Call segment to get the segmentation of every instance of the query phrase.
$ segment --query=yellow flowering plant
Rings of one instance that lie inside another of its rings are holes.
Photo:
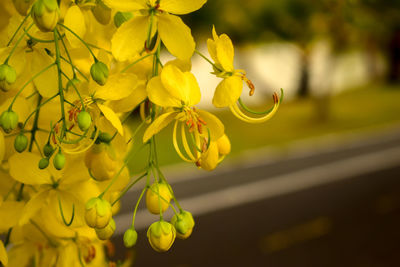
[[[212,74],[222,79],[216,89],[212,103],[218,108],[229,107],[236,117],[250,123],[264,122],[273,116],[282,100],[274,92],[272,109],[262,112],[253,111],[244,104],[240,97],[245,83],[250,89],[250,96],[254,93],[254,86],[244,71],[233,67],[234,48],[230,39],[226,34],[217,35],[215,27],[207,44],[211,60],[198,51],[190,29],[179,16],[196,11],[205,4],[206,0],[6,0],[0,2],[0,8],[7,11],[0,28],[0,198],[0,216],[7,220],[0,220],[0,263],[5,266],[110,266],[114,264],[103,251],[117,227],[113,218],[118,210],[120,199],[141,180],[146,181],[134,207],[131,226],[124,233],[124,244],[128,247],[134,246],[139,238],[134,225],[139,204],[144,196],[148,211],[159,216],[159,220],[149,226],[147,233],[149,243],[156,252],[168,251],[176,238],[187,239],[196,226],[192,214],[181,207],[171,186],[157,163],[156,135],[171,123],[173,125],[172,142],[177,153],[184,161],[192,163],[196,168],[212,171],[230,153],[231,145],[222,122],[210,112],[196,108],[201,98],[200,86],[191,70],[191,58],[195,52],[209,62],[213,69]],[[145,169],[136,176],[131,177],[127,168],[137,154],[126,154],[133,147],[147,148],[149,156]],[[125,123],[135,110],[139,110],[142,121],[133,132]],[[163,47],[177,59],[162,62],[160,55]],[[164,217],[164,213],[170,206],[175,214],[168,223]],[[121,266],[130,266],[132,259],[128,258]]]

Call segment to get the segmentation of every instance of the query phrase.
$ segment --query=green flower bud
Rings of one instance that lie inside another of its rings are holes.
[[[100,132],[99,136],[98,134],[98,139],[99,143],[110,143],[112,138],[112,137],[109,133],[105,132]]]
[[[169,250],[169,249],[172,245],[175,239],[176,235],[176,231],[174,227],[169,223],[164,221],[157,221],[150,225],[147,232],[147,236],[150,244],[153,249],[158,252],[165,252]]]
[[[78,114],[77,119],[79,128],[83,131],[84,131],[88,130],[92,122],[92,119],[90,114],[86,111],[82,111]]]
[[[124,241],[125,247],[129,248],[135,245],[137,241],[137,237],[138,237],[137,233],[133,228],[129,228],[129,229],[125,231],[123,239]]]
[[[0,117],[0,122],[2,129],[3,127],[4,132],[9,133],[17,127],[18,121],[18,114],[15,112],[11,110],[6,110],[8,111],[4,111]]]
[[[40,30],[44,32],[48,32],[53,31],[56,26],[58,22],[59,16],[59,8],[57,2],[57,0],[38,0],[32,5],[31,15],[36,25]]]
[[[0,65],[0,89],[4,90],[2,91],[7,91],[11,89],[10,86],[14,83],[15,83],[17,76],[16,72],[14,68],[7,64],[4,64]]]
[[[41,169],[44,169],[48,167],[49,163],[49,159],[47,158],[42,158],[39,162],[38,166],[40,170]]]
[[[54,151],[53,147],[49,144],[51,143],[47,143],[43,148],[43,150],[44,156],[48,158],[51,157]]]
[[[18,13],[22,16],[26,16],[31,5],[33,1],[34,0],[13,0],[13,2],[14,6]]]
[[[14,147],[17,152],[21,153],[27,148],[28,144],[28,139],[25,135],[21,133],[15,139],[14,143]]]
[[[96,228],[95,229],[96,234],[99,239],[104,240],[110,239],[113,234],[115,231],[116,227],[115,222],[113,218],[111,218],[107,226],[103,228],[100,229]]]
[[[111,18],[111,9],[108,7],[102,2],[97,2],[97,4],[92,8],[92,12],[97,21],[101,24],[106,25],[110,22]]]
[[[97,83],[100,85],[105,85],[106,82],[109,74],[109,71],[107,65],[100,61],[96,61],[91,67],[90,71],[92,79]]]
[[[103,199],[96,197],[91,199],[86,203],[86,205],[85,220],[88,226],[94,228],[101,229],[106,227],[109,223],[112,216],[112,209],[111,204],[107,201]]]
[[[133,18],[133,14],[130,12],[117,12],[114,17],[114,23],[117,28],[118,28],[124,23],[132,18]]]
[[[181,239],[187,239],[191,234],[193,230],[195,223],[193,217],[191,213],[187,211],[183,211],[179,214],[175,214],[171,219],[171,224],[176,228],[177,232],[177,237]]]
[[[71,86],[74,91],[74,86],[77,87],[77,86],[81,81],[78,79],[74,77],[75,78],[73,78],[67,82],[66,89],[66,90],[70,90],[69,89]]]
[[[66,161],[65,155],[63,153],[62,155],[61,148],[58,153],[54,156],[53,160],[53,164],[54,166],[57,170],[61,170],[64,166]]]
[[[163,212],[167,210],[169,206],[169,203],[172,197],[170,190],[168,185],[164,183],[157,183],[159,184],[153,183],[147,191],[146,194],[146,206],[149,211],[154,214],[159,214],[160,212],[160,204],[161,206],[161,212]]]

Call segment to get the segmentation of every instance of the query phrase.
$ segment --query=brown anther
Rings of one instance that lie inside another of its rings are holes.
[[[197,167],[201,167],[201,165],[200,161],[196,161],[195,163]]]
[[[279,100],[277,93],[274,93],[273,96],[274,104],[276,104],[280,101]]]
[[[160,6],[160,4],[158,2],[154,8],[158,10]]]
[[[193,123],[193,119],[191,117],[190,119],[186,121],[186,125],[190,127]]]
[[[198,131],[201,135],[202,133],[202,125],[199,121],[197,124]]]
[[[148,48],[147,43],[147,39],[144,43],[144,47],[146,52],[149,53],[152,51]]]
[[[249,95],[250,96],[252,96],[253,95],[255,91],[255,87],[253,83],[249,80],[247,78],[246,82],[249,88],[250,88]]]
[[[75,125],[76,124],[72,124],[68,129],[69,131],[73,129]]]
[[[208,125],[207,124],[202,118],[198,117],[198,121],[204,125]]]
[[[114,257],[115,253],[115,248],[114,244],[111,241],[107,241],[105,245],[106,245],[107,256],[108,255],[110,257]]]
[[[72,121],[74,112],[73,108],[72,110],[70,110],[68,111],[69,117],[69,121]]]
[[[55,124],[54,128],[54,132],[57,133],[59,132],[59,124],[57,124],[59,123]]]
[[[86,263],[89,263],[95,258],[96,254],[96,248],[92,245],[91,244],[88,248],[87,254],[85,258],[84,259]]]
[[[55,134],[52,135],[52,140],[55,145],[57,143],[56,140]]]
[[[77,121],[77,117],[81,111],[81,110],[76,109],[74,113],[74,121]]]

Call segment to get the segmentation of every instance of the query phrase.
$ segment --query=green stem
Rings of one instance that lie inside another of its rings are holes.
[[[138,208],[140,202],[143,196],[146,191],[147,187],[144,187],[141,193],[135,206],[134,212],[133,214],[132,225],[132,229],[134,229],[134,226],[136,215]]]
[[[82,110],[85,111],[85,108],[84,101],[80,94],[78,89],[77,89],[75,85],[69,77],[63,72],[61,72],[61,73],[70,83],[74,89],[78,96],[80,100],[82,106]]]
[[[15,51],[22,39],[24,38],[26,32],[27,33],[29,31],[34,24],[33,22],[25,31],[24,29],[24,34],[22,34],[15,44],[8,56],[4,62],[4,64],[8,64],[8,62],[11,57]]]
[[[60,51],[58,43],[58,37],[59,33],[58,33],[57,29],[54,29],[54,36],[56,55],[56,60],[55,62],[57,67],[58,75],[58,86],[60,101],[61,114],[63,123],[63,131],[61,135],[62,140],[66,133],[66,123],[64,105],[64,94],[63,90],[61,73],[62,73],[61,67],[60,56]]]
[[[17,93],[14,97],[10,105],[8,110],[11,110],[13,105],[17,98],[28,85],[35,79],[41,75],[53,66],[56,64],[54,63],[51,64],[43,69],[32,77],[32,78],[27,81]]]
[[[53,40],[47,40],[38,38],[31,35],[28,32],[24,33],[32,40],[39,43],[52,43],[55,41]]]
[[[136,179],[130,184],[122,191],[117,199],[113,201],[112,206],[114,206],[134,185],[147,175],[147,172],[145,173]]]
[[[59,23],[57,24],[67,30],[77,38],[81,41],[88,50],[92,56],[95,61],[96,63],[97,61],[97,59],[93,52],[89,46],[81,37],[68,27],[63,24]]]
[[[144,56],[135,61],[127,66],[121,70],[121,73],[124,73],[125,72],[130,68],[139,62],[152,55],[154,54],[148,54]]]
[[[195,48],[195,53],[197,53],[199,55],[209,63],[216,69],[221,72],[223,72],[223,70],[218,67],[209,59],[199,51],[196,49]]]
[[[28,151],[31,152],[32,150],[33,145],[35,138],[36,132],[38,128],[38,122],[40,109],[39,108],[35,114],[33,125],[31,131],[31,137]],[[39,94],[37,108],[41,105],[42,98]]]
[[[63,39],[63,37],[59,36],[65,52],[70,63],[72,70],[73,75],[75,78],[75,69],[74,65],[72,61],[72,59],[67,48]]]
[[[75,70],[87,81],[89,81],[89,80],[81,70],[75,66],[74,65]],[[61,55],[61,59],[67,63],[69,64],[73,64],[71,62],[66,59],[62,56]]]
[[[31,219],[30,221],[32,225],[34,225],[43,236],[48,240],[49,244],[53,247],[57,247],[57,244],[44,232],[36,222]]]
[[[38,112],[39,112],[40,108],[52,100],[56,97],[58,96],[58,92],[57,94],[51,97],[42,103],[37,106],[35,110],[31,113],[29,114],[24,123],[22,129],[24,129],[25,128],[27,123],[32,116]],[[41,98],[40,94],[39,97],[40,98]],[[37,131],[37,127],[35,127],[36,129]]]
[[[23,25],[27,20],[31,13],[31,10],[25,17],[18,27],[16,31],[15,31],[13,35],[9,41],[6,46],[8,47],[11,43],[19,31],[22,27]]]
[[[150,19],[148,33],[146,45],[147,50],[148,49],[150,49],[150,44],[151,36],[153,25],[154,15],[154,11],[151,11],[150,14]]]

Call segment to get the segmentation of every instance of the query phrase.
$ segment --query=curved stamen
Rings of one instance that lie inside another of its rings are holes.
[[[177,136],[176,131],[177,133],[177,127],[178,121],[175,121],[173,133],[173,144],[175,149],[177,153],[181,159],[187,162],[193,162],[193,160],[187,159],[182,153],[179,147],[177,140]]]
[[[64,215],[61,201],[59,196],[58,195],[59,208],[61,216],[63,221],[66,226],[70,226],[73,222],[75,214],[75,206],[73,202],[72,209],[72,213],[71,218],[69,222],[67,222]]]
[[[181,124],[181,132],[182,142],[185,150],[187,154],[192,161],[195,161],[195,157],[194,157],[188,144],[185,131],[184,124]]]

